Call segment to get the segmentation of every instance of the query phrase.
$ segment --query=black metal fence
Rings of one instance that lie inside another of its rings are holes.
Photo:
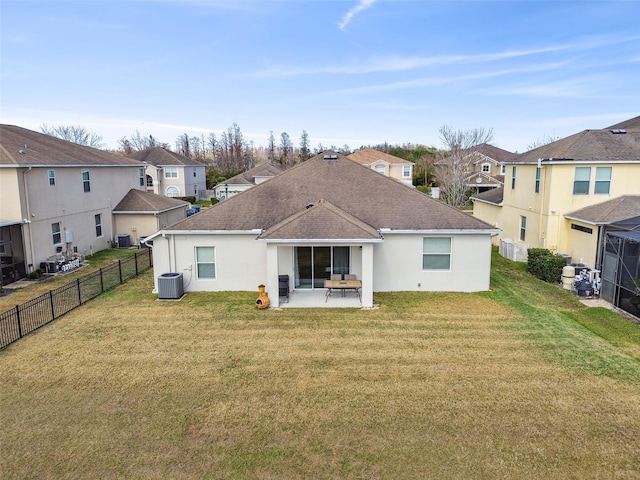
[[[65,314],[108,290],[133,278],[152,267],[152,254],[150,248],[143,251],[137,252],[132,256],[96,271],[58,288],[4,312],[0,313],[0,350],[31,332]]]

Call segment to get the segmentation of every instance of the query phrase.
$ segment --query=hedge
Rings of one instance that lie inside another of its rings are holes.
[[[563,267],[567,265],[566,258],[558,255],[555,255],[547,249],[539,248],[528,249],[528,272],[548,283],[558,283],[561,281],[562,271]]]

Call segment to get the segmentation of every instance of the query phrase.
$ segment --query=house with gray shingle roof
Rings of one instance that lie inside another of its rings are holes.
[[[0,258],[2,262],[2,283],[6,284],[21,278],[44,265],[58,264],[76,255],[88,255],[111,246],[115,233],[111,210],[131,189],[143,191],[144,187],[144,168],[138,161],[113,153],[79,145],[16,126],[0,125]]]
[[[494,239],[498,242],[512,242],[519,259],[526,260],[527,248],[547,248],[554,252],[567,255],[575,263],[580,263],[601,270],[602,250],[603,227],[614,219],[621,220],[620,216],[638,217],[636,196],[640,191],[640,116],[603,129],[586,130],[537,148],[504,162],[506,166],[505,184],[502,189],[472,196],[475,216],[501,229],[502,233]]]
[[[146,240],[153,243],[155,277],[172,272],[184,273],[184,291],[256,290],[259,284],[267,285],[267,292],[277,292],[279,276],[288,275],[293,293],[325,289],[325,281],[333,275],[355,275],[361,282],[361,303],[363,307],[373,307],[373,293],[385,291],[483,291],[489,288],[491,237],[499,231],[484,222],[361,165],[339,154],[325,152],[202,212],[158,232]],[[271,294],[271,306],[279,306],[278,294]]]
[[[194,160],[162,147],[155,147],[132,153],[130,157],[144,163],[145,168],[147,191],[167,197],[179,197],[194,196],[198,199],[204,198],[206,194],[206,166],[201,162]]]
[[[400,182],[411,187],[413,186],[413,162],[370,148],[363,148],[347,156],[351,160],[377,172]]]
[[[132,244],[139,244],[140,240],[187,217],[187,210],[190,205],[185,201],[158,195],[132,188],[125,196],[113,209],[114,225],[115,231],[119,234],[129,234]]]
[[[255,186],[281,173],[284,170],[279,166],[267,162],[258,165],[226,180],[226,181],[214,187],[214,197],[219,200],[224,200]]]

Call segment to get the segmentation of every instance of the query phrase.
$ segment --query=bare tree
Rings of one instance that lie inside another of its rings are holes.
[[[74,143],[100,149],[105,147],[102,137],[94,132],[81,126],[64,125],[54,126],[49,126],[44,123],[41,127],[42,133]]]
[[[190,138],[186,132],[177,138],[176,143],[176,151],[182,155],[188,158],[192,157]]]
[[[440,197],[444,202],[456,207],[461,207],[468,201],[467,188],[465,180],[471,172],[471,164],[473,160],[473,149],[481,144],[490,142],[493,137],[493,129],[478,128],[470,130],[460,130],[447,126],[442,126],[439,131],[441,139],[445,147],[447,157],[439,162],[438,179],[440,187]]]
[[[303,162],[310,158],[311,153],[309,143],[309,137],[306,131],[303,129],[300,140],[299,155],[300,161]]]
[[[122,150],[126,153],[145,150],[149,148],[157,147],[168,148],[168,144],[159,141],[151,135],[143,137],[137,129],[131,137],[132,138],[122,137],[118,142]]]
[[[561,138],[553,134],[553,136],[544,134],[541,138],[538,138],[533,142],[526,146],[528,152],[529,151],[551,143],[556,141],[560,139]]]

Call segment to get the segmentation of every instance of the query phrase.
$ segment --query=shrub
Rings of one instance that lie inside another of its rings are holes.
[[[194,196],[186,196],[182,197],[176,197],[182,200],[186,201],[192,204],[196,203],[196,197]]]
[[[552,254],[550,250],[542,248],[532,248],[528,250],[528,256],[527,271],[538,278],[539,278],[548,283],[557,283],[561,281],[562,270],[565,265],[566,267],[566,260],[564,257]]]
[[[34,280],[39,278],[42,277],[43,273],[41,269],[37,269],[27,275],[27,278],[31,280]]]

